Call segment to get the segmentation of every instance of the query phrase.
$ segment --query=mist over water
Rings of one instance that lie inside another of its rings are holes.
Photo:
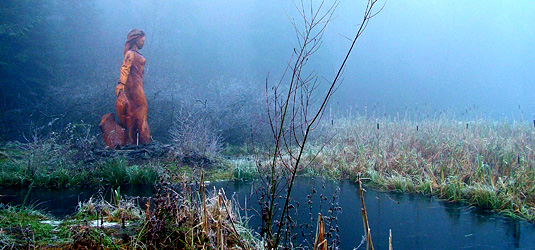
[[[422,107],[425,103],[430,110],[458,110],[476,106],[479,112],[493,119],[521,119],[518,106],[524,111],[526,120],[532,118],[534,107],[532,100],[534,85],[530,83],[535,77],[532,65],[535,58],[535,52],[531,47],[535,38],[535,33],[531,24],[535,20],[534,5],[526,1],[515,2],[477,1],[459,3],[452,1],[391,1],[382,13],[370,25],[362,39],[359,48],[361,53],[355,56],[354,71],[347,70],[346,78],[358,78],[360,74],[361,80],[346,84],[344,88],[354,87],[354,94],[365,100],[369,94],[368,102],[381,101],[391,110],[396,110],[405,105]]]

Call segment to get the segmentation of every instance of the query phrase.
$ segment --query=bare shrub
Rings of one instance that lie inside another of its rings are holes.
[[[370,19],[381,11],[382,7],[378,10],[374,7],[378,0],[368,0],[363,19],[341,64],[332,80],[322,80],[314,70],[307,67],[307,62],[319,48],[326,28],[332,19],[339,2],[335,1],[330,5],[324,5],[326,1],[320,1],[319,5],[314,6],[312,2],[306,4],[303,0],[294,4],[302,19],[302,23],[292,22],[297,36],[298,45],[294,47],[294,52],[285,70],[285,74],[271,87],[269,83],[269,77],[266,81],[266,105],[268,109],[267,113],[274,141],[270,153],[271,162],[268,166],[268,173],[263,178],[263,185],[262,216],[264,237],[267,243],[267,248],[276,249],[291,238],[292,221],[289,215],[289,211],[292,190],[296,174],[309,166],[305,163],[307,144],[310,135],[317,127],[334,92],[340,84],[340,79],[348,58],[356,42],[366,27]],[[284,205],[278,204],[277,197],[284,197]],[[263,166],[258,166],[259,172],[264,172]]]
[[[222,78],[210,81],[207,92],[196,92],[201,93],[204,98],[206,108],[214,115],[214,124],[220,130],[225,142],[233,144],[238,144],[246,142],[249,138],[254,137],[257,141],[267,136],[267,124],[260,123],[265,115],[264,92],[263,94],[261,83],[233,78],[227,79]]]
[[[204,112],[183,108],[179,114],[170,131],[171,140],[173,145],[173,152],[175,157],[183,159],[194,158],[206,158],[211,159],[217,157],[221,151],[221,138],[218,132],[214,128],[209,115]]]
[[[265,110],[261,83],[237,78],[223,76],[212,79],[206,83],[201,83],[195,82],[191,79],[185,79],[169,76],[166,78],[159,78],[159,88],[166,89],[163,91],[158,91],[154,90],[154,95],[148,94],[149,104],[157,109],[150,113],[151,132],[153,127],[160,126],[163,130],[164,126],[168,126],[167,132],[175,121],[168,121],[172,118],[177,119],[182,119],[184,109],[188,109],[194,112],[205,115],[209,118],[213,128],[220,132],[222,141],[233,144],[239,144],[247,141],[250,137],[251,133],[257,133],[260,129],[258,123]],[[148,93],[153,91],[152,87],[147,87]],[[170,111],[175,116],[169,116]]]

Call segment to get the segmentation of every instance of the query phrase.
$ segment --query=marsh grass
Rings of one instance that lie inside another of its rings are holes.
[[[24,249],[43,248],[52,244],[61,244],[65,242],[69,234],[66,230],[61,230],[59,226],[50,224],[41,223],[41,221],[53,219],[52,217],[38,210],[31,206],[11,206],[0,204],[0,246],[4,249]]]
[[[90,169],[92,177],[94,178],[93,183],[99,183],[105,185],[117,186],[127,184],[152,184],[157,182],[163,170],[161,165],[150,162],[142,165],[134,164],[129,163],[125,158],[113,158],[94,163]]]
[[[94,197],[83,203],[79,203],[76,214],[61,220],[40,211],[31,206],[12,206],[0,204],[0,243],[2,243],[2,249],[127,249],[132,242],[138,230],[143,218],[143,212],[133,199],[127,198],[120,194],[120,189],[113,190],[115,195],[109,202],[101,196]],[[102,226],[107,223],[113,226],[109,227]]]
[[[123,197],[120,193],[120,188],[113,190],[112,198],[109,202],[102,197],[91,197],[88,201],[78,204],[77,211],[73,218],[80,219],[100,220],[102,222],[116,222],[121,223],[137,221],[142,218],[143,210],[140,208],[135,199]]]
[[[39,184],[50,186],[62,186],[69,182],[69,177],[66,171],[69,168],[73,168],[73,163],[70,159],[74,153],[66,147],[55,143],[49,140],[45,141],[38,141],[36,140],[30,143],[13,143],[3,146],[2,151],[6,158],[0,162],[0,182],[4,185],[15,185],[26,186],[38,179]]]
[[[497,122],[482,120],[464,122],[443,118],[424,120],[417,123],[408,120],[390,119],[369,119],[360,117],[340,119],[324,125],[322,129],[324,137],[312,147],[325,147],[321,153],[309,158],[312,162],[313,172],[318,173],[326,172],[327,176],[337,179],[349,178],[354,180],[356,173],[361,172],[380,188],[405,192],[416,192],[435,195],[454,201],[466,202],[478,207],[497,211],[535,221],[535,154],[533,147],[535,140],[535,131],[531,125],[511,122]],[[323,146],[326,137],[329,142]],[[376,123],[382,124],[378,130]]]
[[[248,157],[241,157],[243,158],[232,159],[228,160],[228,169],[232,169],[233,177],[236,179],[249,179],[258,178],[259,173],[257,167],[255,160]]]

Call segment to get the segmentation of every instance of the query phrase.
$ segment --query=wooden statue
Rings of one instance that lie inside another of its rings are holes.
[[[101,121],[99,125],[103,133],[104,140],[107,147],[116,148],[126,144],[126,136],[125,129],[119,125],[116,121],[113,113],[108,113],[102,117]]]
[[[143,31],[138,29],[133,29],[128,33],[127,40],[125,44],[124,57],[120,72],[120,79],[115,89],[116,98],[116,111],[119,119],[119,123],[116,122],[114,115],[110,113],[103,116],[100,125],[106,146],[114,148],[130,144],[146,144],[150,143],[150,132],[147,121],[147,101],[143,89],[143,73],[146,60],[138,51],[144,46],[145,39],[145,35]]]

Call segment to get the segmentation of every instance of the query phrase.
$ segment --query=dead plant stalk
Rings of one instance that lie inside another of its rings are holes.
[[[371,230],[369,226],[365,204],[363,190],[361,180],[361,174],[359,173],[357,177],[357,181],[359,186],[360,200],[361,198],[362,207],[361,211],[363,220],[364,229],[367,246],[367,250],[368,249],[374,250],[371,234]]]

